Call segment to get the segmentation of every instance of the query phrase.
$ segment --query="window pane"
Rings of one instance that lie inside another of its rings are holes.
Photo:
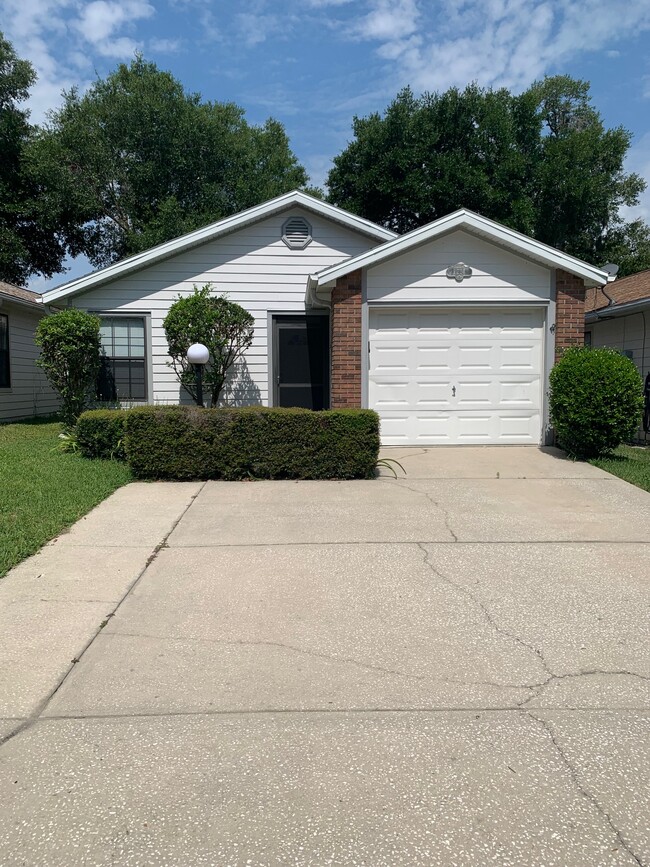
[[[128,357],[129,353],[128,338],[120,337],[116,336],[113,343],[113,348],[112,355],[115,357]]]
[[[0,316],[0,350],[8,350],[8,317],[5,313]]]
[[[8,333],[8,319],[7,315],[0,315],[0,388],[10,388],[9,352]]]
[[[101,318],[100,332],[104,357],[102,368],[98,381],[98,392],[100,399],[111,400],[146,400],[145,321],[142,317],[128,317],[110,316]]]

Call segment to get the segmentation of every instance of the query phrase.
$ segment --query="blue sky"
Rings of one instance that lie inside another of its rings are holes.
[[[344,147],[350,136],[351,117],[383,109],[400,88],[409,83],[417,93],[475,81],[484,86],[506,86],[518,92],[543,74],[565,73],[591,81],[594,101],[609,126],[624,125],[635,134],[627,166],[650,180],[650,0],[361,0],[220,0],[0,0],[0,25],[20,55],[32,61],[40,76],[31,98],[32,118],[41,121],[48,109],[58,106],[62,89],[76,85],[83,89],[98,75],[105,76],[119,61],[128,61],[137,50],[178,77],[189,90],[199,91],[206,99],[234,101],[243,107],[250,123],[274,116],[286,126],[293,149],[316,183],[323,184],[331,158]],[[87,263],[74,263],[69,274],[31,284],[40,290],[88,270]],[[647,191],[635,213],[650,221],[650,195]]]

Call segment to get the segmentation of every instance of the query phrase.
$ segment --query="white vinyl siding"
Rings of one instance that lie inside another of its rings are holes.
[[[0,421],[10,421],[16,419],[53,413],[59,409],[58,398],[49,385],[43,371],[34,363],[40,352],[34,342],[34,331],[43,314],[38,311],[33,312],[27,307],[5,301],[2,306],[2,314],[7,316],[8,324],[10,371],[10,388],[0,388]]]
[[[645,321],[643,312],[630,314],[606,320],[592,322],[587,327],[591,334],[591,346],[596,347],[609,347],[625,353],[632,359],[644,380],[646,376],[650,371],[650,311],[645,311]],[[642,442],[647,440],[640,423],[638,437]]]
[[[386,445],[485,444],[539,444],[541,438],[543,362],[543,311],[538,308],[462,309],[377,307],[370,310],[370,359],[369,406],[380,414],[382,442]]]
[[[539,265],[465,231],[456,230],[376,266],[369,267],[367,275],[367,296],[369,302],[412,303],[451,302],[531,302],[548,301],[551,294],[551,272],[549,268]],[[472,276],[459,282],[446,276],[447,268],[461,262],[472,268]]]
[[[73,298],[71,303],[81,308],[103,313],[151,313],[151,358],[153,393],[149,399],[155,403],[175,403],[188,400],[169,365],[163,321],[171,305],[178,297],[190,295],[193,287],[211,283],[215,294],[226,294],[229,299],[240,304],[255,316],[254,342],[235,372],[235,379],[225,396],[229,403],[242,404],[268,403],[268,313],[301,313],[305,311],[305,296],[308,275],[375,246],[378,241],[297,207],[150,266],[145,269]],[[305,217],[311,226],[313,240],[304,250],[290,250],[282,240],[282,227],[290,217]]]

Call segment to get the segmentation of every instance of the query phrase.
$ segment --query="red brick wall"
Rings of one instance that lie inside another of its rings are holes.
[[[584,325],[585,287],[582,279],[561,270],[556,270],[556,320],[555,335],[556,361],[561,355],[563,350],[571,346],[584,344]]]
[[[332,292],[331,325],[332,330],[331,343],[331,408],[361,408],[362,359],[361,334],[362,330],[361,319],[362,302],[361,287],[361,271],[357,270],[338,280]]]

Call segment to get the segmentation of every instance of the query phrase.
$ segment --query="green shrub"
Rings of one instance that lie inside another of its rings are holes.
[[[310,410],[254,407],[246,408],[200,409],[196,407],[146,407],[129,410],[126,419],[126,444],[128,459],[134,473],[138,478],[187,480],[192,479],[344,479],[373,477],[379,449],[379,418],[374,412],[367,410],[341,410],[314,412]]]
[[[73,427],[84,408],[95,386],[100,364],[100,321],[98,317],[78,309],[70,308],[44,317],[39,321],[34,338],[42,353],[35,363],[42,368],[51,385],[61,398],[61,415],[65,426],[69,429]]]
[[[128,410],[91,410],[83,413],[77,421],[75,432],[78,449],[84,457],[122,460],[126,460],[125,445],[125,426]]]
[[[589,459],[608,453],[624,441],[631,438],[639,425],[643,404],[641,377],[632,361],[615,350],[603,348],[575,347],[567,350],[550,373],[550,413],[559,444],[570,456],[581,459]]]
[[[206,346],[209,352],[209,359],[203,370],[203,382],[212,407],[216,407],[229,370],[240,355],[252,344],[254,328],[254,317],[237,303],[229,301],[226,297],[213,295],[211,285],[207,284],[200,288],[194,287],[193,294],[186,297],[180,296],[171,306],[163,324],[167,340],[171,364],[181,384],[194,400],[198,402],[195,373],[186,356],[189,345],[200,343]]]

